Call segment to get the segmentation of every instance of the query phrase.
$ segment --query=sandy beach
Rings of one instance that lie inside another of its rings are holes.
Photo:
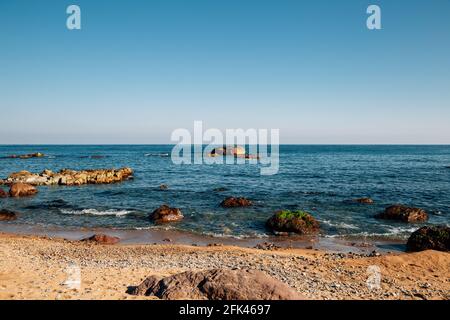
[[[450,255],[444,252],[428,251],[417,253],[395,253],[372,257],[363,254],[335,253],[317,250],[293,249],[261,250],[228,246],[215,246],[205,247],[170,244],[164,245],[131,245],[127,244],[109,245],[100,245],[56,238],[16,235],[0,233],[0,299],[158,299],[154,297],[136,297],[126,293],[129,286],[135,286],[150,275],[167,276],[189,270],[203,270],[215,268],[246,269],[260,270],[292,287],[300,293],[310,299],[450,299]],[[68,287],[66,281],[75,267],[80,269],[81,281],[79,289]],[[380,270],[380,286],[371,288],[366,284],[374,267]]]

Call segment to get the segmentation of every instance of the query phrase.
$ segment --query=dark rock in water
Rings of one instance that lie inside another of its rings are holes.
[[[135,295],[156,296],[162,299],[171,300],[179,299],[192,300],[301,300],[305,298],[285,284],[271,277],[260,271],[252,270],[241,270],[213,269],[199,272],[189,271],[163,278],[151,276],[144,280],[139,286],[129,288],[128,293]]]
[[[9,194],[7,192],[0,188],[0,198],[5,198],[9,196]]]
[[[224,187],[221,187],[213,189],[213,192],[225,192],[229,190],[229,189]]]
[[[184,217],[180,209],[176,208],[172,208],[166,205],[161,205],[158,209],[154,210],[150,216],[150,218],[156,222],[157,223],[161,223],[174,222],[182,220]]]
[[[159,187],[160,190],[168,190],[169,187],[167,185],[163,184],[162,183]]]
[[[11,155],[6,157],[6,158],[15,159],[22,159],[39,158],[44,157],[45,155],[41,153],[37,152],[37,153],[30,154],[18,155]]]
[[[22,183],[13,183],[10,188],[9,193],[11,197],[19,197],[30,196],[34,195],[38,192],[36,188],[33,186],[28,184]]]
[[[318,221],[308,213],[300,210],[297,211],[283,210],[275,213],[272,217],[267,220],[266,225],[269,229],[273,231],[277,234],[286,232],[291,233],[289,232],[300,234],[309,234],[318,232],[320,226]]]
[[[412,252],[427,250],[450,251],[450,227],[444,226],[427,226],[423,227],[412,233],[408,240],[407,245],[407,251]]]
[[[102,155],[101,155],[93,155],[89,158],[94,159],[102,159],[106,157]]]
[[[14,212],[7,210],[2,210],[4,209],[0,210],[0,221],[9,221],[16,220],[17,218],[17,214]]]
[[[120,238],[106,235],[104,234],[96,234],[88,238],[83,239],[80,241],[87,242],[91,242],[99,244],[112,245],[118,243],[120,240]]]
[[[366,197],[363,198],[355,199],[354,198],[353,202],[363,204],[373,204],[374,202],[374,200],[370,198]]]
[[[380,219],[397,220],[405,222],[423,222],[428,220],[428,214],[424,210],[419,208],[409,207],[402,205],[392,205],[385,209],[385,211],[375,216],[375,217]]]
[[[254,205],[253,204],[251,201],[245,198],[241,197],[239,198],[229,197],[227,198],[221,202],[220,206],[221,206],[225,208],[246,207]]]

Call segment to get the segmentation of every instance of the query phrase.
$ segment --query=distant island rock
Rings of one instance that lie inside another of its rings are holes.
[[[3,158],[14,159],[22,159],[39,158],[44,157],[46,156],[42,153],[38,152],[36,153],[20,155],[10,155]]]
[[[87,184],[110,184],[120,182],[132,178],[133,170],[129,168],[122,168],[120,169],[105,169],[85,170],[79,171],[64,169],[57,173],[55,173],[50,170],[45,170],[39,174],[23,171],[13,173],[7,178],[3,180],[0,180],[0,184],[10,185],[16,183],[23,183],[35,186],[52,185],[60,185],[75,186]]]

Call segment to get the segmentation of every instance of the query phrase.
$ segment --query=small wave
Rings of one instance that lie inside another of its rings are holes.
[[[170,154],[168,153],[149,153],[144,155],[147,157],[169,157]]]
[[[342,222],[338,222],[334,223],[328,220],[322,220],[321,222],[331,227],[345,229],[349,229],[356,230],[360,229],[359,227],[355,225]]]
[[[387,232],[368,232],[366,231],[358,233],[345,234],[329,235],[325,235],[326,238],[335,238],[358,237],[366,237],[373,238],[377,237],[384,238],[392,238],[403,239],[407,238],[410,234],[418,229],[418,227],[395,227],[389,226]]]
[[[61,213],[71,215],[84,215],[105,216],[123,216],[128,214],[132,212],[133,211],[123,210],[118,210],[112,209],[106,210],[88,209],[76,210],[60,209]]]

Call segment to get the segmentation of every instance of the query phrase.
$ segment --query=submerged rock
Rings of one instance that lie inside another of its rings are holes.
[[[160,190],[168,190],[169,188],[167,185],[163,184],[162,183],[159,187]]]
[[[385,209],[385,211],[375,216],[376,218],[381,219],[396,220],[406,222],[423,222],[428,220],[428,214],[424,210],[419,208],[409,207],[402,205],[392,205]]]
[[[7,210],[0,210],[0,221],[9,221],[16,220],[17,218],[17,214],[14,212]]]
[[[106,235],[104,234],[94,234],[93,236],[83,239],[80,241],[87,242],[91,242],[99,244],[103,244],[110,245],[118,243],[120,240],[120,238]]]
[[[354,199],[353,202],[363,204],[373,204],[374,202],[374,200],[370,198],[366,197],[362,198]]]
[[[450,227],[444,226],[426,226],[419,229],[412,233],[408,240],[407,245],[407,251],[412,252],[427,250],[450,251]]]
[[[275,213],[272,217],[267,220],[266,225],[268,228],[278,234],[288,233],[307,234],[315,233],[319,231],[320,224],[315,218],[308,213],[300,210],[297,211],[283,210]]]
[[[253,204],[251,201],[245,198],[241,197],[239,198],[229,197],[227,198],[221,202],[220,206],[221,206],[225,208],[246,207],[254,205]]]
[[[0,188],[0,198],[5,198],[9,196],[9,194],[7,192]]]
[[[120,182],[132,178],[133,170],[129,168],[122,168],[120,169],[107,169],[87,170],[77,171],[65,169],[57,173],[55,173],[50,170],[44,170],[42,173],[38,174],[31,173],[27,171],[21,171],[16,173],[12,173],[7,179],[3,180],[3,184],[10,184],[20,182],[36,186],[47,185],[62,185],[75,186],[87,184],[110,184]]]
[[[172,208],[166,205],[162,205],[151,213],[150,218],[156,222],[157,223],[163,223],[174,222],[182,220],[184,217],[180,209],[176,208]]]
[[[34,195],[38,192],[36,188],[30,184],[22,183],[18,182],[20,183],[13,183],[10,188],[9,193],[10,197],[19,197],[30,196]]]
[[[156,296],[162,299],[171,300],[179,299],[194,300],[301,300],[305,298],[299,294],[293,289],[280,281],[271,277],[260,271],[252,270],[241,270],[213,269],[199,272],[189,271],[164,278],[151,276],[146,279],[138,286],[130,289],[128,293],[135,295]]]

